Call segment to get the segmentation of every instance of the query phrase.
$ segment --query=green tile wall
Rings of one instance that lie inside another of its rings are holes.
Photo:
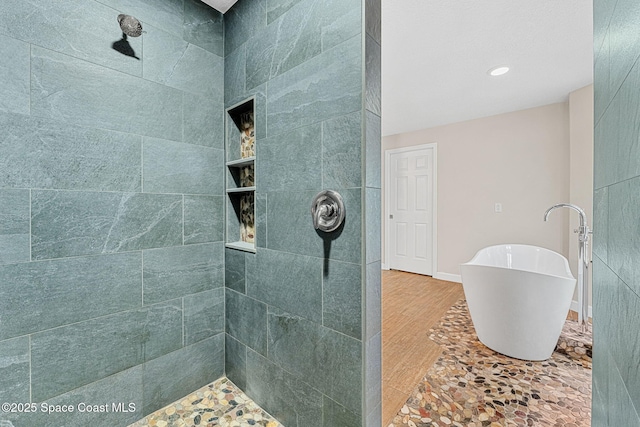
[[[129,413],[77,413],[53,416],[0,414],[0,425],[6,420],[17,426],[125,426],[224,374],[225,320],[223,227],[224,223],[224,26],[223,15],[195,0],[5,0],[0,11],[0,55],[5,59],[0,67],[0,388],[1,401],[72,404],[79,403],[132,402],[136,410]],[[116,19],[121,12],[140,18],[146,33],[127,40],[134,56],[125,56],[111,47],[123,38]]]
[[[226,249],[226,372],[230,379],[244,385],[245,392],[288,427],[381,426],[380,226],[380,0],[240,0],[225,16],[225,104],[228,108],[252,96],[256,96],[256,254]],[[328,235],[313,229],[309,208],[313,196],[325,188],[341,192],[347,211],[344,227]],[[227,153],[228,160],[238,158],[234,153]]]
[[[594,298],[594,349],[592,426],[640,425],[640,377],[637,366],[640,343],[635,327],[640,319],[640,264],[637,259],[640,252],[640,195],[640,101],[636,93],[640,80],[640,44],[637,37],[631,36],[639,31],[640,4],[631,0],[594,0],[595,103],[594,202],[594,260],[593,264]]]
[[[0,69],[0,309],[0,398],[67,403],[102,399],[135,403],[134,413],[68,415],[49,418],[0,414],[17,427],[54,423],[71,426],[99,425],[124,426],[226,373],[286,426],[380,426],[380,319],[379,202],[380,90],[379,86],[380,0],[241,0],[224,16],[196,0],[6,0],[0,13],[0,55],[13,59]],[[224,158],[224,109],[249,97],[255,97],[258,149],[256,209],[257,255],[224,249]],[[345,227],[327,237],[313,231],[309,211],[311,197],[324,188],[342,192],[348,211]],[[111,45],[124,42],[115,17],[124,12],[140,19],[146,32],[139,38],[128,38],[132,56],[121,55]],[[296,354],[301,345],[309,361]]]

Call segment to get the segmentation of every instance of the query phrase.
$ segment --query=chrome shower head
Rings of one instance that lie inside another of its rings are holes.
[[[118,22],[123,33],[131,37],[139,37],[143,32],[142,25],[138,19],[129,15],[121,14],[117,18]]]

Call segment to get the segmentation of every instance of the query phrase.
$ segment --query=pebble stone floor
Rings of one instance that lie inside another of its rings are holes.
[[[224,427],[249,427],[253,426],[268,427],[284,427],[263,410],[228,379],[223,377],[208,385],[196,391],[182,399],[167,406],[130,425],[129,427],[190,427],[194,426],[209,427],[217,426]]]
[[[457,302],[445,315],[439,325],[429,331],[429,337],[443,348],[443,353],[436,363],[431,367],[388,427],[493,427],[516,426],[565,427],[590,427],[591,405],[591,333],[581,334],[577,322],[567,320],[558,344],[551,358],[542,362],[533,362],[514,359],[494,352],[478,341],[464,299]]]

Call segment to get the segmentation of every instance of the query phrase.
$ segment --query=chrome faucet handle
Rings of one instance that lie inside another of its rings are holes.
[[[345,219],[346,213],[343,200],[340,194],[331,190],[324,190],[317,194],[314,198],[311,205],[311,211],[314,227],[317,231],[332,232],[339,228]]]

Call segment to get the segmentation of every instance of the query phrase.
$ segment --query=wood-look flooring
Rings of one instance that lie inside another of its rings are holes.
[[[388,426],[393,418],[402,407],[426,372],[440,356],[441,348],[427,337],[429,329],[436,324],[455,302],[464,296],[462,284],[434,279],[432,277],[392,270],[382,272],[382,407],[383,426]]]

